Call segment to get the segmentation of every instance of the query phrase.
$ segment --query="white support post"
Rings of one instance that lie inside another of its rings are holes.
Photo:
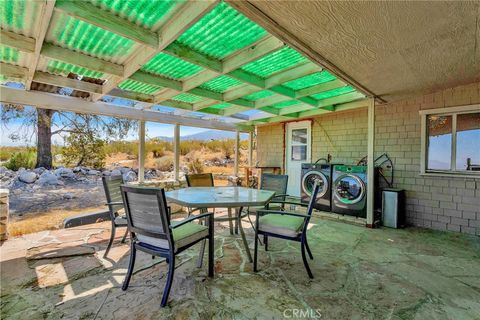
[[[139,147],[138,160],[139,164],[138,173],[138,182],[143,182],[144,180],[144,176],[145,156],[145,121],[139,121]]]
[[[180,125],[177,123],[174,128],[174,176],[176,181],[180,180],[179,179],[180,155]]]
[[[368,106],[368,128],[367,151],[367,177],[368,181],[367,194],[367,227],[373,227],[374,219],[374,196],[375,192],[374,187],[374,172],[375,168],[374,159],[375,161],[374,154],[375,132],[375,102],[374,98],[370,98]]]
[[[239,171],[239,164],[240,158],[239,160],[240,154],[240,132],[238,131],[236,131],[235,146],[235,152],[234,171],[234,176],[238,177]]]
[[[253,132],[249,132],[248,149],[248,165],[249,167],[253,166],[253,137],[254,133]]]

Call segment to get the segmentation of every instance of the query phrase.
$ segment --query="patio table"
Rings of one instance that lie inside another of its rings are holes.
[[[251,263],[252,258],[241,222],[243,207],[256,206],[264,206],[270,201],[276,192],[242,187],[189,187],[166,192],[166,196],[167,200],[186,207],[201,208],[235,208],[236,216],[241,236],[248,257]]]

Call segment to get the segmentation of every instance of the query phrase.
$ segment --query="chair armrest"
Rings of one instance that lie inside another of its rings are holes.
[[[171,228],[174,229],[181,226],[185,224],[201,218],[210,217],[212,216],[212,213],[206,213],[195,216],[192,216],[186,219],[181,221],[177,224],[173,226],[172,224]]]
[[[108,202],[110,203],[105,203],[105,205],[113,205],[111,206],[116,205],[123,205],[123,202]]]
[[[270,203],[275,203],[288,204],[297,205],[305,207],[308,207],[308,203],[302,201],[300,197],[290,196],[287,195],[285,199],[286,200],[276,199],[275,200],[275,196]]]
[[[304,218],[308,218],[309,216],[307,215],[290,212],[283,211],[279,210],[258,210],[257,213],[257,215],[261,213],[261,215],[266,214],[278,214],[283,215],[294,216]]]

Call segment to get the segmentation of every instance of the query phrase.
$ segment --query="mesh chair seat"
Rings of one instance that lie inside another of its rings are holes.
[[[204,173],[202,174],[194,174],[186,175],[186,179],[188,187],[210,187],[214,186],[213,175],[210,173]]]
[[[295,237],[299,235],[302,231],[303,226],[305,221],[305,218],[293,216],[274,214],[267,214],[260,217],[258,227],[260,231],[277,234],[282,236]]]
[[[172,232],[173,237],[175,245],[175,253],[178,249],[187,245],[207,236],[209,232],[208,228],[209,227],[194,223],[187,223],[177,228],[174,228]],[[167,240],[160,239],[138,234],[137,238],[139,242],[155,247],[165,249],[169,249],[169,245]],[[173,222],[172,225],[176,225]]]

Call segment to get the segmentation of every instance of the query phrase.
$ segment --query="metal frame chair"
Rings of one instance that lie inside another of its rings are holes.
[[[105,258],[108,254],[110,250],[114,240],[117,227],[127,227],[127,223],[126,216],[118,213],[124,209],[120,187],[124,182],[124,181],[121,175],[118,176],[108,176],[110,177],[103,176],[102,180],[108,207],[111,221],[112,225],[111,233],[108,245],[105,252],[103,256]],[[128,229],[126,229],[125,233],[120,243],[125,243],[126,237],[128,233]]]
[[[156,256],[164,257],[169,265],[169,270],[160,307],[164,307],[167,303],[172,284],[175,268],[175,256],[198,242],[208,239],[209,245],[208,249],[209,254],[208,277],[214,277],[214,241],[213,216],[210,212],[190,217],[173,225],[170,220],[164,189],[150,188],[145,188],[122,186],[121,190],[127,216],[128,228],[131,234],[131,247],[129,264],[127,273],[122,286],[122,291],[127,289],[133,272],[137,250]],[[205,226],[191,222],[198,219],[207,219],[209,225]]]
[[[255,231],[254,262],[254,272],[257,272],[258,239],[258,235],[260,234],[264,235],[265,251],[268,251],[268,237],[273,237],[300,242],[303,262],[309,277],[313,279],[313,275],[308,264],[305,254],[305,249],[308,253],[309,257],[313,260],[313,256],[308,245],[307,238],[307,230],[311,215],[314,208],[315,200],[319,190],[320,186],[315,184],[309,204],[306,215],[292,212],[288,212],[280,210],[259,210],[256,212]]]

